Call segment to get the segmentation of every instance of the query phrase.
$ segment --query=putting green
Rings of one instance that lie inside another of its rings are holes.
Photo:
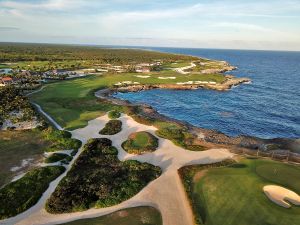
[[[193,172],[194,176],[190,180],[192,183],[192,200],[198,215],[201,217],[205,225],[252,225],[256,224],[261,225],[300,225],[300,207],[294,206],[288,210],[275,204],[268,199],[263,192],[263,186],[271,184],[276,184],[287,188],[300,194],[300,167],[296,166],[268,160],[254,159],[243,159],[240,163],[225,167],[207,169],[204,173],[200,166]],[[202,170],[202,175],[198,172]]]

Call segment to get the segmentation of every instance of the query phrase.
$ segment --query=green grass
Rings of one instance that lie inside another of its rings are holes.
[[[103,216],[97,218],[87,219],[83,219],[63,224],[66,225],[161,225],[163,224],[162,219],[160,212],[156,209],[151,207],[137,207],[133,208],[130,208],[122,210]]]
[[[11,217],[23,212],[33,206],[37,202],[48,187],[50,182],[57,178],[61,174],[65,171],[65,167],[55,166],[45,167],[34,169],[29,172],[24,176],[18,180],[7,185],[4,188],[0,189],[0,219],[3,219]]]
[[[67,154],[59,153],[54,153],[45,159],[45,163],[54,163],[62,160],[68,157],[68,155]]]
[[[189,66],[191,65],[191,61],[184,62],[180,61],[180,62],[171,63],[163,64],[162,67],[165,68],[177,68]]]
[[[41,131],[37,129],[33,130],[19,131],[0,131],[0,187],[9,182],[12,178],[17,173],[9,170],[13,167],[21,165],[22,160],[26,159],[31,158],[35,161],[41,160],[43,155],[44,149],[50,146],[51,144],[49,141],[45,140]]]
[[[103,135],[114,135],[118,133],[122,130],[122,121],[118,120],[111,120],[107,122],[105,126],[99,133]]]
[[[31,96],[32,100],[40,105],[48,113],[62,126],[70,130],[86,126],[88,121],[100,116],[109,111],[114,110],[122,111],[122,107],[102,102],[93,95],[95,91],[103,88],[110,87],[119,82],[128,81],[138,82],[142,84],[173,84],[180,82],[203,80],[221,82],[225,79],[223,75],[219,74],[197,75],[194,74],[185,76],[176,73],[172,71],[163,71],[159,73],[152,73],[153,75],[149,78],[145,79],[136,77],[137,73],[111,74],[101,76],[93,75],[84,78],[59,82],[49,84],[41,91]],[[162,80],[157,78],[160,76],[176,76],[176,80]]]
[[[156,150],[158,146],[158,139],[150,133],[142,131],[143,132],[139,132],[133,133],[129,136],[128,140],[124,142],[122,146],[126,152],[133,154],[141,154],[147,152],[152,152]]]
[[[2,64],[0,64],[0,69],[7,68],[9,68],[9,66]]]
[[[268,225],[285,225],[287,224],[300,225],[300,207],[294,206],[290,209],[286,209],[275,204],[266,197],[262,190],[265,185],[273,184],[283,186],[292,190],[299,194],[300,192],[300,166],[286,164],[274,161],[257,159],[245,159],[240,162],[231,166],[220,168],[216,168],[208,169],[204,176],[195,182],[189,178],[192,188],[192,200],[205,225],[249,225],[253,224]],[[200,165],[198,171],[202,171]]]

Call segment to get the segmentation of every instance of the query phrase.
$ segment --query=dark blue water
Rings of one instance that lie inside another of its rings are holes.
[[[151,48],[155,50],[185,54],[227,61],[231,64],[236,66],[240,69],[229,73],[239,77],[248,77],[252,79],[252,83],[238,86],[227,92],[221,92],[210,90],[191,90],[187,91],[169,90],[153,90],[136,93],[119,93],[116,97],[139,103],[145,103],[151,105],[161,113],[170,117],[185,121],[200,127],[217,130],[232,136],[243,135],[248,135],[266,138],[286,137],[291,138],[300,138],[300,52],[284,52],[225,50],[191,49],[159,48]]]

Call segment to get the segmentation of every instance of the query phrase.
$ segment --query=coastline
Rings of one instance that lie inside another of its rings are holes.
[[[112,95],[118,91],[125,92],[135,92],[157,88],[170,88],[170,86],[162,87],[154,85],[135,85],[120,89],[118,88],[111,88],[101,89],[95,92],[95,96],[101,101],[107,101],[113,104],[132,107],[139,107],[140,111],[138,115],[146,118],[162,120],[168,122],[172,122],[187,128],[189,132],[198,137],[199,143],[210,146],[215,144],[219,147],[230,147],[232,151],[238,154],[241,153],[257,156],[261,152],[263,156],[268,153],[277,154],[288,159],[291,153],[298,159],[294,161],[300,163],[300,154],[295,152],[299,151],[299,139],[285,138],[279,138],[265,139],[257,137],[240,135],[235,137],[226,135],[219,131],[195,126],[187,122],[175,119],[161,114],[151,106],[146,104],[136,104],[129,101],[113,97]],[[190,85],[184,89],[177,89],[182,90],[198,89]]]

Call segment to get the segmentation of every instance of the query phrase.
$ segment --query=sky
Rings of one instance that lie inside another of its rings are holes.
[[[151,46],[207,48],[243,49],[274,50],[283,50],[300,51],[300,0],[181,0],[78,0],[0,0],[0,42],[26,42],[106,45]]]

